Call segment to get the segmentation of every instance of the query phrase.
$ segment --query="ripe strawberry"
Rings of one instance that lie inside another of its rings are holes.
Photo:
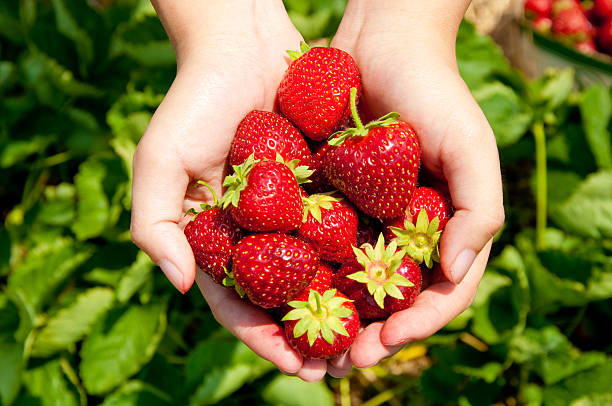
[[[591,14],[596,22],[604,22],[610,18],[612,18],[612,0],[594,0],[593,5],[591,9]]]
[[[305,289],[314,277],[319,267],[319,259],[312,247],[300,239],[284,234],[276,233],[252,234],[244,238],[236,245],[233,258],[233,271],[236,284],[241,287],[252,302],[257,305],[264,308],[271,308],[278,307],[294,298]]]
[[[341,197],[337,193],[332,195],[332,191],[324,194],[315,194],[303,199],[304,205],[304,216],[303,223],[296,232],[298,236],[311,244],[319,254],[321,259],[334,262],[343,262],[354,256],[352,248],[356,243],[358,224],[358,216],[357,212],[351,203]]]
[[[359,247],[364,244],[368,243],[372,245],[376,245],[377,237],[380,233],[380,222],[372,218],[365,216],[360,216],[359,221],[357,236],[357,242],[356,246]]]
[[[587,39],[583,41],[577,42],[574,46],[577,51],[587,55],[592,55],[598,52],[597,49],[595,42],[592,38],[587,38]]]
[[[597,44],[601,50],[609,55],[612,55],[612,18],[605,22],[602,26],[598,28],[597,33],[596,40]]]
[[[321,193],[330,191],[334,189],[325,176],[323,168],[324,157],[330,146],[326,141],[315,147],[309,165],[308,163],[309,169],[313,170],[313,174],[309,177],[310,183],[303,184],[305,189],[312,194],[317,193]]]
[[[233,219],[229,212],[218,207],[217,197],[213,189],[201,180],[198,184],[204,185],[211,190],[214,200],[214,206],[201,204],[203,211],[197,212],[191,208],[186,214],[195,214],[184,228],[184,233],[192,249],[197,264],[202,270],[210,275],[220,285],[228,275],[229,266],[234,247],[242,237],[242,231]]]
[[[332,280],[334,271],[330,264],[320,260],[319,267],[315,275],[306,288],[299,293],[298,296],[306,294],[307,298],[309,290],[314,290],[318,292],[322,295],[328,290],[332,288]],[[280,306],[279,310],[280,318],[281,318],[294,308],[285,303]]]
[[[290,50],[289,54],[293,60],[280,83],[278,91],[278,99],[280,111],[303,132],[305,136],[317,141],[323,140],[340,127],[350,116],[349,93],[351,86],[359,89],[360,85],[359,71],[355,62],[349,54],[337,48],[317,47],[311,48],[303,42],[301,48],[301,53]]]
[[[409,257],[402,250],[398,250],[395,240],[385,247],[383,237],[381,233],[375,247],[366,244],[362,249],[356,248],[354,250],[356,257],[344,263],[333,278],[333,285],[353,301],[361,319],[383,319],[393,313],[411,306],[420,291],[421,279],[420,266]]]
[[[288,302],[293,309],[283,317],[286,337],[289,342],[305,359],[326,359],[340,355],[346,351],[354,341],[359,330],[359,317],[356,309],[351,300],[335,289],[329,289],[322,294],[313,289],[302,293],[296,301]]]
[[[553,17],[552,32],[573,41],[581,41],[586,39],[591,36],[593,32],[593,28],[581,8],[571,7],[572,6],[559,10]]]
[[[395,235],[395,240],[398,246],[402,249],[415,261],[420,264],[424,262],[428,268],[432,268],[433,261],[440,262],[438,243],[442,232],[438,231],[439,227],[439,222],[437,216],[429,223],[426,210],[422,209],[416,219],[416,225],[412,223],[411,218],[406,218],[400,227],[394,226],[388,226],[387,230]]]
[[[413,194],[407,210],[411,217],[414,224],[416,224],[416,219],[421,210],[425,208],[430,222],[436,217],[438,217],[439,224],[437,229],[441,231],[445,226],[452,215],[453,209],[449,199],[445,194],[435,189],[428,187],[418,187]]]
[[[551,18],[547,16],[539,16],[532,20],[531,24],[533,29],[538,32],[543,33],[549,33],[551,30],[553,22]]]
[[[298,130],[285,118],[273,112],[254,110],[247,114],[238,126],[230,153],[230,165],[240,165],[253,153],[255,159],[275,159],[277,154],[281,155],[285,161],[299,160],[300,165],[308,165],[310,160],[310,152],[305,140]]]
[[[286,232],[297,228],[301,224],[303,208],[300,188],[297,180],[312,173],[305,167],[297,167],[294,172],[283,161],[283,157],[277,156],[277,161],[265,160],[261,161],[255,160],[253,154],[241,165],[233,166],[235,174],[226,177],[223,185],[228,188],[222,199],[222,204],[224,209],[231,205],[230,212],[239,225],[251,231],[275,231]],[[295,165],[296,161],[291,162]]]
[[[526,0],[524,4],[525,15],[529,18],[533,18],[543,16],[549,16],[552,10],[552,6],[553,0]]]
[[[376,121],[371,122],[364,127],[359,118],[356,109],[356,91],[355,87],[351,91],[351,108],[356,127],[338,134],[328,142],[334,147],[329,149],[324,159],[324,168],[327,179],[367,215],[383,220],[401,216],[408,204],[416,184],[419,166],[420,150],[416,134],[410,125],[397,119],[398,113],[390,113]]]

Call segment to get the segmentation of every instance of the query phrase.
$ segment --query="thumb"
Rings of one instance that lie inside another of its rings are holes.
[[[133,241],[157,263],[170,281],[180,292],[185,293],[193,284],[195,276],[195,262],[192,251],[182,230],[178,224],[183,214],[183,204],[189,178],[178,161],[171,159],[172,154],[167,154],[167,147],[160,148],[155,144],[156,140],[146,135],[143,137],[136,150],[133,165],[134,169],[131,225],[130,230]]]

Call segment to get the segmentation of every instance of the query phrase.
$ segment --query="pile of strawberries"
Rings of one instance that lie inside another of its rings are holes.
[[[232,173],[223,180],[226,191],[220,200],[213,193],[215,206],[202,205],[202,212],[189,211],[194,215],[184,230],[198,265],[218,283],[233,289],[256,305],[268,310],[284,324],[287,340],[306,358],[329,358],[345,352],[355,339],[361,322],[385,319],[392,313],[410,307],[421,290],[422,272],[427,272],[439,258],[438,240],[453,211],[449,199],[441,192],[429,187],[417,187],[420,162],[420,148],[416,132],[394,112],[363,125],[357,110],[361,76],[352,57],[341,49],[301,46],[301,52],[289,51],[292,60],[278,88],[278,112],[252,111],[239,123],[229,156]],[[346,128],[352,116],[354,127]]]
[[[532,27],[537,31],[543,33],[551,33],[560,40],[572,46],[578,51],[588,55],[592,55],[598,52],[612,55],[612,0],[592,0],[581,2],[577,0],[526,0],[524,4],[525,15],[531,22]]]

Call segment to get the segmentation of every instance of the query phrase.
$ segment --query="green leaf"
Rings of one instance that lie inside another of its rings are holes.
[[[80,373],[84,385],[89,394],[102,394],[109,391],[140,370],[151,358],[154,354],[164,333],[166,326],[166,310],[163,304],[150,304],[145,306],[131,306],[111,325],[107,327],[105,320],[100,320],[90,335],[85,339],[80,354],[81,358]],[[111,321],[107,315],[107,320]]]
[[[570,377],[552,386],[546,387],[544,391],[544,404],[548,406],[566,405],[575,400],[580,400],[586,396],[593,397],[599,395],[610,395],[612,386],[612,360],[608,359],[605,363],[597,365],[592,368]]]
[[[92,62],[94,55],[93,46],[93,42],[87,31],[80,28],[78,22],[71,14],[69,6],[65,0],[52,0],[52,4],[55,12],[55,17],[58,31],[74,42],[81,66],[81,71],[85,72],[87,67]]]
[[[495,82],[482,86],[473,92],[475,98],[485,114],[492,128],[497,140],[497,144],[501,147],[507,146],[512,144],[519,140],[527,131],[532,120],[532,113],[527,105],[518,96],[513,89],[499,82]]]
[[[289,406],[310,406],[314,405],[321,406],[333,406],[334,402],[333,395],[330,389],[326,386],[324,382],[317,382],[307,383],[296,377],[291,377],[279,375],[262,388],[262,399],[269,404]]]
[[[4,168],[8,168],[27,159],[30,156],[37,153],[43,153],[52,141],[54,137],[38,135],[39,136],[34,136],[26,140],[16,140],[6,144],[0,153],[0,167]]]
[[[577,187],[572,195],[552,213],[553,219],[563,228],[568,231],[577,233],[584,236],[596,238],[612,238],[612,170],[606,170],[595,173],[589,176]]]
[[[139,251],[137,255],[136,260],[124,273],[118,285],[116,293],[119,301],[123,303],[127,302],[137,290],[139,290],[147,281],[151,279],[151,271],[155,265],[143,251]]]
[[[172,403],[172,399],[166,394],[155,387],[144,382],[136,380],[130,380],[125,383],[113,393],[106,397],[101,406],[132,406],[145,405],[149,406],[167,405]]]
[[[8,286],[9,290],[15,291],[27,301],[28,305],[32,307],[34,311],[40,310],[60,285],[64,283],[73,272],[92,255],[91,248],[76,244],[71,238],[56,238],[49,241],[44,241],[31,248],[22,262],[15,266],[8,279]]]
[[[610,134],[608,130],[608,125],[612,116],[612,99],[609,87],[597,84],[591,86],[584,91],[579,105],[582,119],[582,123],[588,143],[599,168],[604,169],[608,169],[612,168],[612,142]]]
[[[5,405],[10,405],[16,397],[20,390],[22,378],[22,372],[25,366],[25,361],[23,357],[23,344],[2,342],[0,339],[0,404]]]
[[[43,406],[53,406],[57,405],[74,406],[80,405],[76,395],[69,387],[69,384],[66,380],[61,368],[59,360],[52,360],[42,365],[24,372],[24,384],[30,393],[40,399]]]
[[[574,71],[568,68],[563,70],[551,69],[547,71],[545,75],[530,84],[530,90],[532,95],[533,101],[543,106],[545,113],[558,108],[568,99],[574,85]]]
[[[110,308],[114,300],[114,295],[111,289],[105,288],[92,288],[80,294],[74,303],[69,306],[62,309],[48,321],[36,336],[32,349],[32,356],[46,357],[56,352],[67,349],[83,337],[90,332],[96,320]]]
[[[612,392],[608,393],[600,394],[587,395],[573,401],[570,406],[608,406],[612,404]]]
[[[77,212],[77,216],[76,220],[72,226],[72,230],[76,235],[78,239],[83,240],[98,236],[105,230],[110,215],[109,210],[109,201],[103,189],[103,182],[107,175],[106,167],[101,162],[94,160],[89,160],[80,165],[79,171],[75,177],[75,184],[78,196]]]

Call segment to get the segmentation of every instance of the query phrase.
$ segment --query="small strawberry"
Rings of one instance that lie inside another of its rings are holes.
[[[381,233],[375,247],[367,243],[361,248],[354,248],[356,257],[344,263],[334,276],[333,285],[348,297],[352,299],[361,319],[383,319],[393,313],[411,306],[420,291],[421,279],[420,266],[409,257],[405,255],[404,251],[398,250],[395,240],[385,247],[383,237]]]
[[[537,17],[531,21],[532,28],[536,31],[540,33],[549,33],[551,30],[553,22],[551,18],[547,16],[539,16]]]
[[[553,0],[526,0],[524,4],[524,8],[525,14],[528,18],[532,18],[544,16],[549,16],[551,13]]]
[[[327,263],[323,261],[319,261],[319,267],[314,277],[305,289],[299,293],[298,297],[306,292],[306,298],[309,290],[314,290],[318,292],[322,295],[326,291],[332,288],[332,280],[334,271],[332,267]],[[293,309],[293,308],[286,303],[280,306],[279,310],[280,318],[281,318],[286,314]]]
[[[412,197],[408,207],[408,212],[411,216],[415,225],[416,223],[416,219],[422,208],[425,209],[427,213],[429,221],[431,221],[436,217],[438,217],[439,225],[437,230],[442,230],[445,226],[452,215],[453,209],[449,198],[441,192],[433,188],[423,186],[416,189]]]
[[[330,146],[326,141],[318,145],[313,150],[314,152],[308,165],[309,169],[313,170],[313,174],[308,178],[311,182],[304,185],[305,189],[312,194],[317,193],[321,193],[330,191],[334,189],[325,176],[323,168],[324,157]]]
[[[238,224],[244,228],[255,232],[268,231],[286,232],[297,228],[301,224],[303,208],[300,188],[297,179],[307,178],[311,172],[305,167],[298,167],[292,172],[290,165],[285,164],[281,156],[277,155],[277,161],[268,160],[258,161],[252,155],[241,165],[233,166],[235,173],[226,177],[222,185],[228,188],[222,199],[222,204],[224,209],[231,205],[230,212]],[[292,161],[291,165],[297,165],[297,161]]]
[[[357,236],[357,242],[356,246],[359,247],[364,244],[368,243],[375,246],[377,239],[377,235],[379,235],[381,231],[380,222],[377,220],[370,217],[364,216],[360,216],[359,221]]]
[[[278,307],[293,299],[304,290],[315,276],[319,266],[319,259],[313,248],[302,240],[285,234],[276,233],[252,234],[244,238],[236,245],[233,258],[233,272],[236,284],[242,288],[252,303],[264,308],[271,308]]]
[[[288,341],[305,359],[326,359],[340,355],[346,351],[354,341],[359,330],[359,317],[356,309],[351,300],[335,289],[329,289],[322,294],[315,290],[311,290],[302,293],[298,299],[288,303],[293,309],[283,317],[285,332]]]
[[[300,165],[308,165],[310,160],[310,152],[305,140],[298,130],[285,118],[278,114],[272,112],[254,110],[247,114],[238,126],[230,153],[230,165],[240,165],[253,153],[255,159],[275,159],[277,154],[281,155],[285,161],[299,160]]]
[[[390,113],[376,121],[368,123],[365,127],[360,121],[356,108],[356,97],[357,89],[353,88],[351,92],[351,108],[356,127],[335,135],[329,142],[332,146],[325,155],[324,162],[325,175],[332,184],[344,194],[361,210],[368,215],[383,220],[401,216],[408,204],[415,187],[419,169],[420,149],[416,134],[410,125],[396,119],[400,116],[396,113]]]
[[[595,42],[592,38],[586,38],[588,39],[575,43],[574,47],[577,51],[582,53],[586,55],[593,55],[597,53],[597,48]]]
[[[351,203],[341,197],[337,193],[329,192],[322,194],[315,194],[303,199],[304,205],[304,212],[303,223],[296,232],[298,236],[311,244],[318,253],[321,259],[334,262],[343,262],[353,257],[352,247],[356,244],[356,240],[358,225],[358,217],[357,212]]]
[[[242,237],[242,231],[228,211],[219,208],[216,194],[210,185],[198,180],[198,184],[208,187],[213,194],[214,206],[201,204],[203,211],[197,212],[191,208],[186,214],[195,214],[184,228],[184,233],[192,249],[197,265],[214,279],[217,283],[222,284],[228,273],[229,266],[234,247]]]
[[[581,8],[578,8],[569,6],[555,13],[551,30],[552,32],[569,40],[574,41],[582,41],[592,36],[594,29]]]
[[[313,140],[319,141],[324,139],[340,127],[350,117],[349,92],[351,87],[360,88],[360,77],[356,63],[349,54],[337,48],[319,47],[310,48],[307,44],[301,43],[301,52],[289,51],[292,61],[279,85],[278,94],[279,110],[308,137]]]
[[[440,262],[438,243],[442,232],[438,231],[439,227],[439,222],[436,216],[430,223],[426,210],[422,209],[416,219],[416,225],[408,218],[405,219],[403,224],[399,227],[393,226],[388,226],[388,230],[394,234],[397,245],[407,253],[412,259],[418,263],[425,263],[428,268],[432,268],[433,261]]]

